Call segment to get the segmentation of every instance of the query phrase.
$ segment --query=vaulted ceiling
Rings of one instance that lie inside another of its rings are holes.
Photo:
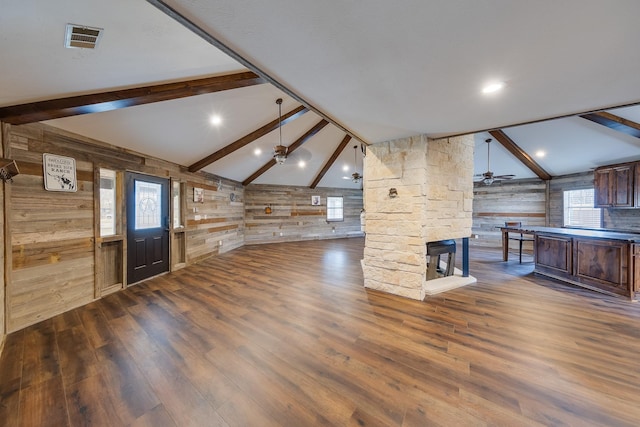
[[[604,109],[620,122],[640,123],[640,52],[636,46],[640,31],[634,20],[640,12],[640,2],[616,0],[604,6],[601,1],[528,2],[495,0],[457,2],[408,0],[400,3],[381,0],[330,1],[326,2],[235,0],[110,0],[0,0],[0,120],[18,123],[13,106],[27,104],[17,115],[36,110],[45,115],[30,118],[102,141],[243,182],[334,187],[357,187],[347,178],[356,167],[362,173],[361,151],[353,146],[420,134],[436,137],[476,132],[476,173],[487,171],[486,139],[512,141],[511,153],[500,143],[491,143],[491,171],[525,178],[539,176],[520,161],[528,158],[551,176],[584,171],[597,166],[640,158],[640,138],[605,125],[613,122],[583,115]],[[64,26],[69,23],[104,28],[96,49],[64,49]],[[282,116],[293,115],[282,128],[283,144],[295,148],[285,164],[272,166],[272,147],[277,144],[278,97],[283,99]],[[497,80],[507,83],[503,91],[488,96],[481,93],[482,85]],[[220,115],[222,124],[212,127],[209,116]]]

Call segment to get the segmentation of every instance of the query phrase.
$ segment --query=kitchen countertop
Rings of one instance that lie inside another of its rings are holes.
[[[537,226],[528,226],[524,225],[518,228],[508,227],[500,227],[504,231],[520,231],[529,233],[544,234],[551,234],[599,239],[623,241],[633,243],[640,243],[640,233],[618,232],[607,230],[586,229],[568,228],[561,228]]]

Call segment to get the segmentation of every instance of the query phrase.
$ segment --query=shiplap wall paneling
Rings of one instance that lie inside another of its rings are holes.
[[[12,258],[11,280],[7,285],[7,329],[13,331],[92,301],[94,296],[94,173],[93,162],[86,157],[73,155],[65,138],[59,139],[37,126],[17,126],[11,128],[8,142],[12,158],[17,161],[21,173],[14,178],[10,199],[10,212],[7,218]],[[43,152],[74,157],[76,161],[77,192],[53,192],[44,190],[42,159]]]
[[[472,233],[479,238],[470,240],[470,246],[501,247],[501,232],[498,228],[504,226],[506,221],[518,221],[525,225],[544,226],[546,222],[546,185],[544,181],[536,179],[534,180],[520,180],[496,182],[488,186],[482,185],[476,185],[474,189]],[[518,242],[510,240],[510,247],[517,250]],[[525,243],[525,250],[533,251],[532,243]]]
[[[0,187],[0,201],[2,208],[0,211],[0,242],[3,242],[3,250],[0,251],[0,355],[5,344],[4,343],[6,334],[5,311],[5,307],[6,303],[5,298],[5,248],[9,247],[5,239],[5,215],[7,214],[9,207],[5,202],[5,195],[6,189],[10,188],[11,184],[2,184]],[[8,128],[4,124],[0,123],[0,157],[6,157],[8,150],[5,149],[5,142],[7,141],[6,132],[8,132]]]
[[[8,259],[4,262],[12,267],[6,273],[6,327],[8,331],[14,331],[89,302],[95,298],[126,286],[125,269],[126,255],[124,189],[120,194],[119,235],[100,239],[97,221],[99,190],[95,176],[96,167],[102,167],[117,170],[120,177],[124,171],[133,171],[161,177],[172,178],[185,182],[185,226],[171,242],[182,247],[172,258],[189,263],[217,254],[221,248],[218,242],[223,241],[223,251],[243,245],[243,190],[241,184],[204,173],[189,173],[181,166],[168,162],[151,158],[42,124],[30,124],[18,126],[6,126],[4,145],[9,148],[21,171],[7,193],[6,242],[5,246]],[[49,192],[44,190],[42,164],[43,152],[71,157],[76,160],[78,189],[75,193]],[[205,202],[198,205],[198,213],[188,210],[194,206],[192,195],[189,204],[189,192],[195,186],[205,188]]]
[[[640,209],[636,208],[603,208],[602,219],[604,228],[640,233]]]
[[[100,295],[103,296],[116,291],[123,289],[124,285],[125,268],[124,263],[126,259],[123,248],[124,240],[114,240],[116,241],[103,242],[100,249],[101,254],[102,282]]]
[[[592,171],[583,173],[555,177],[550,181],[549,200],[549,225],[552,227],[563,227],[564,191],[568,190],[587,189],[594,187],[594,175]]]
[[[246,197],[245,210],[245,244],[272,243],[277,242],[350,237],[362,235],[360,228],[360,213],[363,206],[362,190],[352,189],[337,189],[321,188],[311,189],[307,187],[289,186],[278,186],[254,184],[246,187],[245,192]],[[344,221],[336,222],[326,222],[326,204],[327,196],[343,196],[344,212]],[[320,206],[315,206],[311,204],[311,196],[320,196]],[[271,207],[271,214],[264,213],[267,206]]]
[[[186,218],[187,244],[186,259],[187,263],[193,263],[209,256],[213,253],[223,253],[244,245],[244,191],[241,184],[220,179],[201,182],[188,181],[186,187]],[[203,189],[205,199],[201,202],[194,201],[194,188]]]
[[[590,171],[583,173],[563,176],[554,179],[550,181],[550,224],[554,227],[561,227],[563,224],[563,211],[564,191],[570,190],[594,188],[594,173]],[[634,232],[640,232],[640,209],[634,208],[602,208],[602,227],[606,229]]]

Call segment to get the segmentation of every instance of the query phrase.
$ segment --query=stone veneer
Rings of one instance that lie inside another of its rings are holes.
[[[471,234],[472,220],[474,135],[434,140],[421,135],[368,146],[364,170],[364,205],[366,212],[366,242],[362,261],[365,287],[419,300],[425,298],[426,266],[426,242],[467,237]],[[389,196],[389,188],[396,188],[398,195],[394,198]]]

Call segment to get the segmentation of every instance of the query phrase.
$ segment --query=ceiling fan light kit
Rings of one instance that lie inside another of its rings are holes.
[[[279,131],[279,144],[274,147],[274,152],[273,157],[276,161],[280,165],[285,163],[287,156],[288,148],[282,145],[282,123],[281,106],[283,101],[281,97],[276,100],[276,104],[278,105],[278,111],[279,123],[278,127]]]
[[[487,143],[487,171],[482,174],[476,175],[483,178],[479,181],[486,185],[490,185],[497,181],[508,180],[513,178],[516,176],[511,174],[507,175],[495,175],[490,169],[490,144],[493,139],[489,138],[484,141]]]
[[[276,160],[277,164],[284,164],[286,160],[287,156],[287,147],[280,145],[278,145],[274,147],[274,153],[273,158]]]
[[[355,183],[360,183],[363,177],[363,176],[358,173],[357,170],[357,154],[356,156],[357,150],[357,145],[353,145],[354,151],[354,172],[352,175],[352,181]]]

